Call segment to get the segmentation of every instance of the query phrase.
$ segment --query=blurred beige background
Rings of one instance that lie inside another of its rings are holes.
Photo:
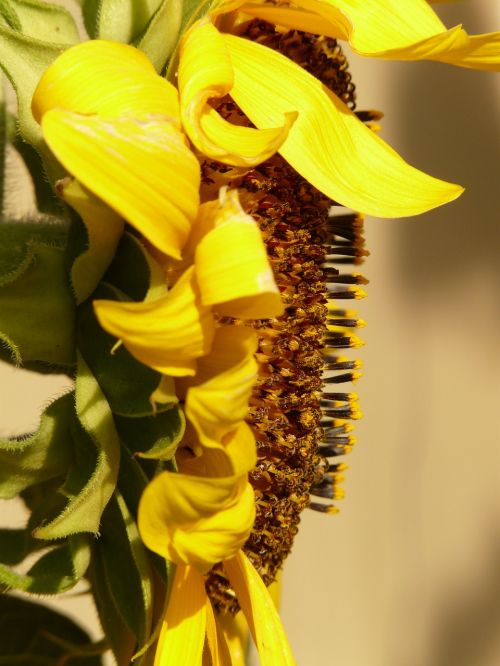
[[[282,615],[300,666],[499,666],[500,658],[500,358],[497,347],[500,336],[500,178],[500,89],[498,75],[427,63],[398,63],[367,61],[351,57],[351,70],[358,89],[358,108],[384,109],[383,137],[415,165],[439,177],[465,185],[467,190],[458,202],[413,220],[368,220],[366,234],[371,255],[362,270],[370,279],[369,298],[358,307],[368,326],[362,333],[367,345],[358,353],[364,362],[364,377],[356,387],[365,416],[357,429],[359,443],[350,457],[340,515],[331,518],[306,511],[293,554],[285,568]],[[61,378],[39,377],[0,366],[1,434],[21,433],[35,426],[39,409],[66,384]],[[463,22],[468,32],[488,32],[500,27],[499,0],[471,0],[437,7],[448,27]],[[81,598],[69,594],[64,606],[95,627],[92,607]],[[1,524],[14,524],[20,519],[6,503],[0,504]]]

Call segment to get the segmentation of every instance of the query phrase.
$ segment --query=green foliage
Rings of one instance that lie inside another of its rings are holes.
[[[59,366],[71,366],[75,360],[75,339],[74,332],[75,306],[68,283],[65,261],[65,226],[40,223],[35,225],[3,222],[0,226],[0,337],[13,360],[18,364],[33,361]]]
[[[33,435],[16,439],[0,439],[0,498],[9,499],[14,497],[25,489],[32,485],[61,476],[74,461],[74,453],[72,447],[67,445],[71,442],[70,426],[74,410],[73,405],[74,399],[72,394],[66,394],[50,405],[41,418],[39,429]]]
[[[15,664],[21,666],[61,666],[66,663],[76,666],[102,666],[103,662],[100,654],[103,649],[102,645],[92,643],[87,633],[70,618],[39,603],[3,594],[0,598],[0,634],[3,638],[0,642],[0,665],[11,666]]]
[[[0,591],[11,589],[19,590],[36,594],[55,595],[72,588],[82,577],[87,571],[90,561],[91,552],[89,540],[85,535],[75,535],[43,552],[41,556],[30,568],[26,574],[18,573],[15,569],[0,563]],[[23,545],[19,539],[17,544],[11,540],[7,559],[11,561],[15,559],[20,559],[26,548],[26,537]],[[17,546],[20,550],[16,552],[13,547]],[[41,549],[40,545],[32,550]]]
[[[153,613],[153,577],[146,550],[140,539],[137,527],[122,497],[117,492],[103,514],[100,539],[95,544],[96,557],[100,558],[102,565],[102,572],[107,581],[107,586],[122,619],[136,638],[138,648],[142,647],[150,636]]]
[[[62,492],[69,500],[62,512],[49,522],[37,528],[33,533],[37,538],[48,539],[55,539],[81,532],[89,532],[98,533],[102,513],[114,491],[118,474],[120,453],[120,445],[109,406],[102,393],[97,382],[82,358],[79,358],[75,392],[77,421],[75,418],[73,433],[77,462],[68,476]]]
[[[133,453],[140,457],[161,460],[168,460],[172,458],[182,438],[185,428],[185,418],[183,412],[175,405],[165,412],[140,418],[134,418],[115,416],[115,422],[122,440]]]

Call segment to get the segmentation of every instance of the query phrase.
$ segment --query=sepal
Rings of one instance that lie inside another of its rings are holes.
[[[73,421],[72,434],[75,451],[76,463],[68,475],[64,485],[60,492],[68,500],[65,507],[57,515],[34,530],[34,537],[44,539],[55,539],[81,532],[98,533],[102,513],[115,489],[118,473],[120,457],[120,445],[109,406],[97,382],[83,359],[79,357],[75,394],[77,419]]]
[[[0,225],[0,338],[8,349],[0,355],[8,361],[8,351],[12,361],[18,364],[35,361],[55,366],[70,366],[74,364],[74,330],[75,310],[65,265],[65,242],[66,228],[62,225],[48,224],[38,222],[33,224],[23,223],[4,223]]]

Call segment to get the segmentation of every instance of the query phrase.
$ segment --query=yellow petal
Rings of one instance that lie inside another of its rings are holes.
[[[255,125],[265,127],[287,110],[299,109],[299,116],[280,152],[291,165],[312,184],[335,201],[359,211],[382,217],[397,217],[418,214],[454,199],[463,191],[462,187],[435,179],[410,166],[391,148],[369,129],[332,93],[310,74],[282,55],[262,45],[230,35],[224,35],[235,70],[235,82],[231,95]]]
[[[245,477],[206,478],[168,472],[163,472],[150,482],[143,493],[139,507],[138,523],[141,536],[147,547],[162,556],[176,563],[182,562],[193,565],[204,574],[216,563],[234,555],[247,539],[253,524],[255,513],[253,490]]]
[[[182,664],[188,664],[194,666],[201,666],[207,623],[207,605],[208,600],[203,578],[195,568],[180,563],[177,567],[170,591],[170,596],[166,613],[163,621],[154,661],[154,666],[178,666]]]
[[[58,108],[85,114],[96,114],[107,117],[114,117],[126,115],[141,116],[146,114],[165,116],[178,127],[180,123],[178,97],[175,87],[157,74],[152,64],[142,51],[126,44],[101,40],[89,40],[66,50],[51,64],[42,77],[35,91],[32,104],[33,115],[38,122],[48,110]]]
[[[217,313],[240,318],[266,318],[280,315],[283,311],[283,304],[267,255],[261,233],[254,219],[243,211],[238,199],[237,191],[221,192],[221,205],[217,211],[214,228],[205,235],[198,244],[195,255],[195,263],[203,304],[216,306]]]
[[[186,380],[189,387],[186,394],[185,407],[186,416],[194,426],[203,445],[219,447],[225,435],[236,428],[247,416],[249,399],[257,374],[257,365],[254,356],[257,346],[257,339],[254,331],[245,327],[223,326],[216,330],[210,353],[198,361],[196,377],[192,381]]]
[[[296,7],[267,5],[262,3],[241,3],[238,8],[247,15],[255,16],[287,28],[302,30],[348,41],[353,50],[361,55],[380,58],[407,60],[437,60],[460,66],[481,69],[498,69],[500,58],[497,33],[469,37],[460,25],[448,30],[425,0],[408,0],[404,3],[397,0],[365,0],[361,3],[354,0],[295,0]],[[478,49],[478,41],[486,47]]]
[[[196,359],[207,353],[210,348],[215,329],[215,325],[210,310],[201,304],[193,269],[189,269],[167,295],[157,300],[137,303],[101,300],[94,301],[94,309],[101,326],[108,332],[122,340],[124,345],[138,360],[162,373],[177,376],[194,375],[196,367]]]
[[[184,448],[179,449],[176,456],[177,463],[180,471],[190,475],[216,477],[233,475],[238,476],[245,475],[255,467],[257,460],[255,439],[252,431],[246,422],[242,422],[235,429],[224,436],[219,446],[201,447],[189,441],[189,437],[185,435],[185,440],[192,450],[196,450],[198,455],[194,456]]]
[[[66,178],[58,182],[57,186],[58,194],[79,214],[83,221],[87,232],[87,249],[74,260],[71,269],[71,281],[77,304],[81,303],[93,292],[113,258],[124,228],[124,223],[122,218],[73,179]]]
[[[178,258],[198,208],[199,164],[186,145],[183,137],[172,124],[154,117],[105,119],[94,116],[83,116],[67,111],[51,110],[43,115],[42,126],[44,137],[51,150],[67,170],[89,189],[140,231],[151,243],[170,256]]]
[[[207,606],[206,610],[207,618],[207,638],[211,659],[211,666],[235,666],[231,658],[226,640],[219,623],[220,619],[224,614],[218,615],[216,620],[212,605],[207,597]]]
[[[442,62],[479,70],[499,71],[500,67],[500,32],[481,35],[476,35],[470,36],[467,44],[464,48],[442,53],[436,59]]]
[[[229,613],[221,613],[218,618],[218,623],[222,630],[231,655],[232,662],[232,666],[246,666],[246,656],[249,633],[248,626],[241,610],[234,616]]]
[[[261,130],[233,125],[222,118],[209,104],[209,98],[221,98],[230,91],[233,83],[233,73],[226,47],[219,33],[207,18],[197,22],[185,33],[180,49],[180,60],[178,74],[182,120],[186,132],[193,143],[203,154],[236,166],[252,166],[260,163],[275,153],[286,138],[290,127],[295,118],[294,114],[282,115],[274,127]]]
[[[258,651],[261,666],[294,666],[295,662],[277,611],[270,595],[259,575],[242,551],[232,559],[224,562],[224,568],[235,591],[242,610],[246,618]]]

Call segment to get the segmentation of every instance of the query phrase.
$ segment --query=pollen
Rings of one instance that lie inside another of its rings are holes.
[[[223,184],[238,188],[243,207],[258,223],[285,307],[285,313],[277,319],[253,321],[259,337],[258,357],[259,373],[251,398],[248,420],[256,438],[258,461],[249,478],[255,492],[256,519],[244,550],[267,585],[274,581],[292,547],[302,512],[307,507],[326,514],[337,513],[335,502],[343,497],[342,482],[345,465],[329,461],[349,453],[355,442],[350,421],[361,417],[356,394],[335,389],[337,385],[358,380],[360,361],[339,354],[338,350],[357,348],[363,344],[353,331],[365,325],[354,310],[339,308],[339,301],[363,299],[365,293],[360,287],[368,282],[360,273],[341,270],[349,264],[359,265],[368,253],[364,248],[362,216],[347,211],[314,188],[277,154],[261,165],[242,174],[213,160],[202,163],[203,187],[208,191]],[[351,109],[355,108],[354,89],[344,55],[335,40],[295,31],[285,32],[256,19],[247,25],[243,36],[281,52],[312,73],[339,96]],[[217,610],[236,612],[239,605],[220,567],[215,567],[206,578],[207,589]],[[217,103],[218,112],[233,123],[250,125],[249,121],[228,97]],[[363,112],[359,118],[368,123],[378,119],[376,112]]]

